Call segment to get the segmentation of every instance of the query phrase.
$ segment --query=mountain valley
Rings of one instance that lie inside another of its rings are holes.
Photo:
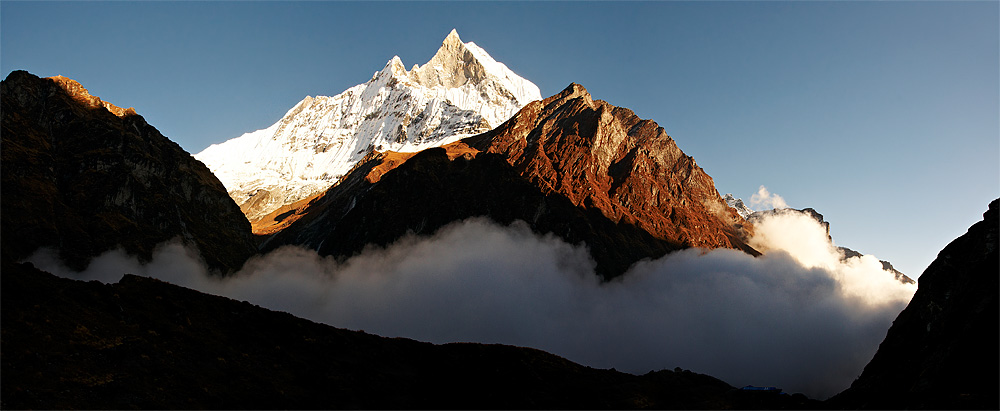
[[[726,261],[765,259],[791,265],[791,258],[771,257],[751,244],[760,220],[784,213],[805,214],[825,228],[830,247],[829,224],[813,208],[755,211],[730,195],[721,196],[712,178],[657,123],[596,98],[575,82],[550,98],[473,43],[463,43],[453,29],[429,63],[407,70],[396,56],[369,81],[332,97],[306,97],[273,126],[189,154],[134,112],[99,99],[74,80],[14,71],[0,85],[2,96],[2,243],[1,408],[444,408],[696,408],[700,409],[913,408],[997,408],[998,396],[997,360],[998,200],[991,203],[982,221],[946,247],[921,276],[918,289],[859,378],[845,391],[822,403],[799,394],[739,389],[717,378],[678,368],[639,375],[586,366],[538,349],[479,343],[434,344],[343,329],[125,272],[119,281],[105,284],[60,278],[27,261],[40,250],[51,250],[70,271],[81,272],[112,249],[149,263],[157,247],[172,240],[196,251],[214,282],[240,277],[241,268],[281,249],[304,250],[342,263],[373,247],[390,247],[403,239],[430,238],[448,225],[479,217],[500,225],[523,224],[534,234],[582,247],[592,260],[595,285],[616,287],[672,253],[719,251]],[[882,273],[911,286],[915,282],[882,260]],[[834,280],[809,277],[819,290],[837,290]],[[839,247],[843,262],[863,254]],[[753,286],[737,279],[726,287]]]

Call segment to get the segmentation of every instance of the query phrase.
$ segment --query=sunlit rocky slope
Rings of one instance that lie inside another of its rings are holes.
[[[588,368],[537,350],[476,344],[435,345],[335,329],[220,297],[213,297],[154,280],[127,275],[115,285],[60,279],[19,261],[38,247],[55,247],[70,266],[80,269],[95,255],[115,246],[146,259],[157,244],[175,238],[197,248],[210,266],[226,272],[253,254],[249,223],[207,168],[157,132],[138,115],[94,97],[77,83],[65,78],[41,79],[25,72],[13,72],[2,84],[2,207],[0,343],[0,408],[729,408],[806,408],[818,405],[802,397],[741,392],[716,379],[679,370],[654,372],[639,376]],[[603,277],[613,278],[634,261],[689,246],[737,248],[755,254],[742,240],[753,228],[723,203],[710,178],[654,123],[594,98],[575,83],[556,96],[530,104],[495,130],[417,153],[371,152],[355,166],[342,183],[276,219],[293,221],[264,245],[270,248],[282,243],[314,246],[332,255],[346,255],[367,244],[386,244],[407,232],[430,233],[435,227],[467,216],[482,215],[500,222],[523,220],[536,232],[550,232],[572,243],[587,243]],[[994,201],[982,221],[946,248],[924,273],[918,293],[897,319],[875,357],[849,391],[823,405],[833,407],[997,408],[998,201]]]
[[[283,206],[289,205],[323,191],[335,183],[371,151],[414,152],[454,141],[495,128],[527,103],[541,98],[538,88],[495,60],[484,50],[473,43],[463,43],[454,29],[430,61],[422,66],[415,65],[408,72],[398,57],[394,57],[367,82],[353,87],[335,96],[307,97],[290,110],[274,125],[207,148],[196,156],[216,174],[251,221],[256,221]]]
[[[722,201],[711,178],[653,121],[639,119],[630,111],[593,98],[581,85],[573,84],[558,94],[526,106],[507,122],[492,131],[440,148],[426,150],[411,157],[392,153],[373,153],[340,183],[307,204],[278,216],[281,220],[297,220],[264,242],[264,251],[292,243],[313,249],[324,255],[347,257],[369,244],[387,245],[407,233],[430,234],[447,223],[481,215],[502,223],[524,220],[539,234],[552,233],[571,243],[587,243],[597,264],[597,272],[606,279],[621,275],[632,264],[640,259],[660,257],[670,251],[688,247],[733,248],[756,254],[744,241],[753,228]]]

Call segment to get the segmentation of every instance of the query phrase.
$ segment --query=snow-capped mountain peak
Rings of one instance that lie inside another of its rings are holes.
[[[475,83],[482,80],[485,75],[485,68],[483,64],[476,60],[476,57],[465,44],[461,42],[456,30],[453,29],[443,42],[441,47],[428,63],[423,66],[415,65],[411,72],[415,81],[423,85],[431,87],[441,85],[450,88],[457,88],[469,82]]]
[[[747,219],[754,211],[745,205],[742,199],[738,199],[734,197],[731,193],[728,193],[723,196],[723,199],[729,207],[734,209],[742,218]]]
[[[255,221],[278,209],[327,189],[372,150],[411,152],[449,143],[465,137],[487,131],[501,124],[529,102],[541,99],[538,87],[517,75],[474,43],[463,43],[453,29],[431,60],[408,71],[399,57],[395,56],[367,82],[350,88],[335,96],[306,97],[291,109],[274,125],[209,147],[195,156],[215,173],[250,220]]]

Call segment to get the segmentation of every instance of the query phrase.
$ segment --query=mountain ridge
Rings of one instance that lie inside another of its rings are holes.
[[[655,122],[639,119],[632,112],[592,98],[583,86],[572,84],[559,94],[530,104],[494,130],[440,147],[386,160],[394,154],[373,152],[342,180],[306,206],[284,217],[297,219],[264,241],[262,252],[286,245],[298,245],[340,258],[348,258],[370,244],[384,246],[408,233],[428,234],[449,223],[472,217],[487,217],[503,225],[522,219],[538,234],[552,233],[572,244],[585,243],[595,259],[597,274],[607,280],[623,274],[633,263],[646,258],[657,258],[671,251],[689,247],[734,248],[753,254],[758,253],[744,241],[753,228],[726,208],[710,177],[678,148]]]
[[[18,261],[39,246],[58,246],[74,269],[111,244],[142,257],[152,246],[177,236],[198,246],[210,265],[233,269],[251,253],[249,224],[218,180],[205,167],[136,115],[116,112],[88,92],[67,92],[62,83],[15,71],[0,84],[3,105],[2,270],[4,280],[0,358],[5,376],[1,408],[177,408],[288,407],[465,408],[476,406],[533,408],[562,407],[803,408],[817,405],[802,398],[740,392],[714,378],[660,370],[635,378],[610,370],[593,370],[535,350],[471,344],[407,351],[424,343],[334,330],[241,303],[126,274],[116,285],[60,279]],[[735,211],[713,207],[725,203],[706,174],[654,122],[637,118],[632,112],[592,98],[582,86],[573,84],[557,96],[531,104],[494,131],[412,154],[372,151],[347,175],[272,240],[306,227],[323,234],[318,248],[341,232],[358,234],[361,246],[400,238],[377,224],[404,232],[425,233],[463,213],[527,221],[535,231],[552,232],[572,244],[584,242],[607,255],[594,255],[600,275],[610,280],[636,260],[709,241],[732,241],[753,228],[738,225]],[[993,201],[982,221],[946,247],[925,273],[922,289],[894,324],[878,353],[849,392],[825,405],[850,407],[915,406],[996,408],[998,201]],[[677,237],[661,238],[631,221],[653,211],[663,213],[660,223],[677,222]],[[429,187],[443,194],[413,207],[405,193],[426,196]],[[392,220],[393,212],[398,210],[407,220]],[[662,176],[661,186],[645,184]]]
[[[742,392],[716,378],[682,369],[653,371],[643,375],[586,367],[541,350],[504,345],[468,343],[434,344],[402,338],[390,338],[328,326],[225,297],[209,295],[150,278],[126,275],[112,285],[59,278],[27,264],[15,264],[3,259],[1,359],[4,377],[0,392],[0,405],[5,409],[235,409],[415,409],[530,409],[739,408],[754,407],[799,409],[818,405],[802,396],[771,396]]]
[[[326,190],[372,151],[415,152],[425,148],[441,145],[494,128],[528,102],[541,98],[537,86],[518,76],[472,42],[462,43],[456,31],[452,29],[433,58],[423,66],[416,65],[409,73],[396,55],[367,82],[350,88],[335,96],[308,96],[297,104],[272,126],[209,147],[194,156],[204,162],[220,179],[251,221],[257,221],[278,209]]]
[[[749,222],[758,221],[763,218],[777,214],[792,212],[806,215],[820,223],[825,229],[827,238],[830,242],[831,246],[834,246],[841,255],[841,261],[846,261],[849,259],[864,256],[864,254],[844,246],[837,246],[833,244],[833,239],[830,233],[830,223],[824,219],[824,216],[812,208],[795,209],[793,208],[779,208],[759,211],[755,211],[746,206],[742,199],[737,199],[731,194],[726,194],[723,198],[728,207],[736,211],[738,215]],[[894,268],[890,262],[885,260],[879,260],[884,271],[888,272],[894,275],[895,279],[905,284],[915,284],[915,281],[903,273]]]
[[[0,200],[2,211],[3,255],[19,261],[42,247],[54,248],[71,269],[83,270],[95,256],[118,247],[148,262],[157,244],[176,238],[199,249],[211,269],[224,273],[236,271],[255,251],[249,223],[209,169],[159,132],[132,109],[123,109],[92,95],[77,82],[63,77],[43,79],[24,71],[13,71],[0,85],[2,100],[2,196]]]
[[[549,191],[565,195],[576,205],[596,209],[612,220],[635,224],[655,236],[687,246],[736,248],[755,255],[744,239],[752,235],[752,228],[723,202],[711,178],[654,121],[641,119],[628,109],[614,106],[602,100],[595,100],[582,85],[572,83],[560,93],[527,106],[507,122],[491,131],[465,140],[467,144],[484,152],[503,154],[521,175]]]
[[[982,219],[946,246],[920,276],[916,293],[903,311],[897,316],[875,355],[848,389],[829,400],[832,406],[859,409],[997,409],[1000,404],[1000,376],[998,372],[1000,337],[1000,229],[1000,199],[995,199],[989,205]]]

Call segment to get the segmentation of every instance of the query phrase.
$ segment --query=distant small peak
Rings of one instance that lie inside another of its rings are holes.
[[[572,83],[559,93],[545,100],[547,105],[549,100],[568,100],[578,98],[583,98],[588,104],[593,105],[593,101],[592,97],[586,88],[576,82]]]
[[[453,59],[458,58],[464,53],[468,51],[465,43],[463,43],[456,30],[454,28],[446,37],[443,41],[441,46],[435,55],[435,57],[440,56],[439,61],[443,58]]]
[[[446,45],[453,44],[451,45],[463,44],[458,34],[456,29],[453,28],[443,41],[442,45]]]
[[[391,68],[397,66],[402,66],[402,62],[398,55],[394,55],[386,64],[385,68]]]
[[[457,31],[453,29],[445,39],[435,55],[425,64],[411,71],[412,78],[419,83],[429,87],[442,86],[449,88],[457,88],[469,82],[476,83],[485,78],[486,70],[482,65],[477,56],[459,37]]]
[[[405,71],[405,67],[399,57],[394,55],[391,61],[392,64],[394,68],[398,67],[400,69],[404,71]]]
[[[373,75],[372,80],[374,80],[379,77],[383,77],[387,75],[394,77],[402,76],[406,76],[408,74],[401,60],[398,56],[393,56],[386,64],[383,70],[377,72]]]
[[[569,92],[572,94],[585,94],[589,95],[589,93],[585,87],[580,84],[573,82],[562,92]]]

